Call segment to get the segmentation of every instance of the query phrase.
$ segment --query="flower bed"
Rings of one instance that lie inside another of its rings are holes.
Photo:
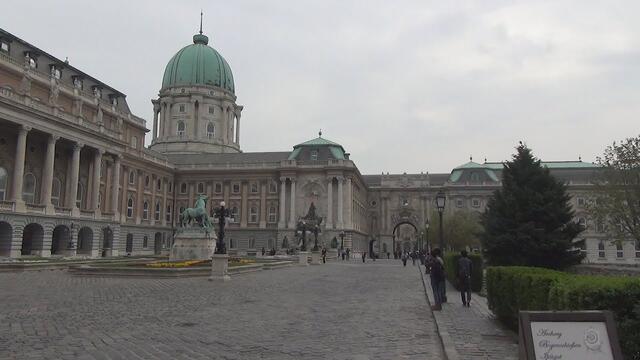
[[[174,261],[156,262],[144,264],[145,267],[154,268],[181,268],[202,267],[211,266],[211,260],[189,260],[185,261]],[[234,257],[230,257],[229,260],[229,267],[247,265],[256,263],[256,260],[252,259],[246,259]]]

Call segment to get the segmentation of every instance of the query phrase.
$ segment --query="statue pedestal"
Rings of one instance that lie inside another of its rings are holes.
[[[170,261],[183,260],[209,260],[213,255],[217,238],[214,233],[207,234],[202,229],[196,228],[190,229],[184,229],[175,236],[174,243],[171,249],[169,259]]]
[[[226,254],[212,254],[212,270],[210,278],[209,276],[209,281],[224,281],[222,282],[230,281],[231,279],[228,273],[228,262],[229,256]]]
[[[312,265],[320,265],[321,263],[321,252],[319,251],[312,251]]]
[[[299,265],[306,266],[308,266],[308,252],[304,251],[300,251],[299,254]]]

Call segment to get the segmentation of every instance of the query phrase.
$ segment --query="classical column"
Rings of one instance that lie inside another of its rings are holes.
[[[135,216],[136,220],[136,224],[140,224],[142,220],[142,211],[144,200],[144,178],[145,176],[143,170],[137,170],[139,171],[133,170],[137,172],[136,173],[137,186],[136,197],[137,195],[134,211]]]
[[[266,228],[267,218],[266,220],[267,212],[266,196],[267,192],[267,182],[262,180],[260,186],[261,184],[260,191],[261,191],[260,198],[260,205],[259,224],[260,228]]]
[[[296,194],[295,196],[296,188],[296,179],[292,178],[291,181],[290,206],[290,211],[289,228],[295,228],[296,221],[295,214],[295,200]]]
[[[333,216],[332,212],[333,204],[333,194],[332,196],[333,191],[332,187],[333,181],[333,177],[329,177],[328,179],[327,190],[327,212],[326,216],[327,220],[326,228],[331,229],[333,228]]]
[[[69,182],[70,182],[68,198],[69,200],[67,206],[72,209],[72,216],[79,216],[79,209],[76,203],[77,199],[78,183],[79,178],[80,158],[81,148],[85,145],[77,142],[73,147],[73,150],[71,162],[71,169]]]
[[[153,175],[149,175],[151,176],[150,184],[152,193],[151,201],[149,212],[149,217],[151,225],[155,225],[156,203],[156,191],[157,185],[155,177]]]
[[[352,184],[352,179],[347,177],[346,181],[347,185],[346,190],[346,221],[344,224],[346,228],[351,229],[353,228],[353,207]]]
[[[126,166],[122,165],[123,178],[121,192],[121,213],[120,211],[121,217],[121,222],[126,222],[127,218],[127,212],[128,190],[128,186],[129,186],[128,182],[130,169]]]
[[[111,182],[112,186],[111,197],[111,210],[114,214],[114,219],[119,219],[118,202],[119,192],[120,178],[120,174],[121,160],[122,156],[118,154],[114,156],[113,172],[112,173],[113,177]]]
[[[168,181],[162,181],[164,182],[163,187],[163,203],[161,211],[161,217],[162,225],[165,226],[167,225],[166,218],[166,211],[167,205],[168,199],[167,201],[168,193]]]
[[[235,116],[237,118],[236,129],[236,137],[235,141],[238,146],[239,146],[240,132],[240,113],[236,113]]]
[[[222,118],[221,125],[222,125],[221,134],[223,134],[222,138],[223,142],[223,144],[227,144],[229,139],[228,135],[229,135],[228,129],[229,127],[227,123],[228,121],[226,114],[227,114],[227,111],[223,103],[221,106],[221,120]]]
[[[102,155],[104,154],[104,150],[100,149],[96,149],[94,154],[93,165],[92,191],[91,198],[91,209],[97,214],[95,215],[100,215],[100,206],[99,201],[100,187],[101,169]]]
[[[22,198],[24,172],[25,158],[27,134],[31,129],[30,127],[24,125],[19,128],[17,142],[13,175],[12,184],[11,200],[15,201],[15,211],[20,211],[22,212],[26,210],[24,201]]]
[[[280,190],[279,213],[280,213],[278,221],[278,228],[284,228],[286,225],[286,208],[285,204],[286,200],[286,178],[281,176],[280,180],[281,182],[279,192]]]
[[[341,230],[344,226],[343,211],[344,206],[343,189],[343,184],[344,178],[342,177],[338,177],[338,200],[337,198],[338,204],[337,214],[338,216],[337,223],[337,227]]]
[[[49,135],[47,142],[47,147],[45,157],[45,161],[43,169],[43,174],[41,192],[41,204],[45,206],[45,211],[47,214],[51,214],[55,213],[55,209],[51,201],[55,155],[55,146],[59,137],[54,135]]]
[[[164,136],[167,137],[171,135],[170,131],[171,127],[171,109],[172,105],[170,102],[166,102],[164,107],[163,116],[162,126],[163,128]]]
[[[248,185],[246,181],[241,182],[241,217],[240,226],[243,227],[247,227],[248,217]]]
[[[157,138],[158,130],[158,122],[159,106],[155,103],[153,103],[154,118],[153,119],[153,127],[152,140],[154,143]]]

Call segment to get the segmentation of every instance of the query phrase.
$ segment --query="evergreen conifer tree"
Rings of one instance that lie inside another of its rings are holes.
[[[584,256],[579,249],[584,246],[584,240],[573,241],[582,230],[581,226],[574,222],[574,214],[569,203],[571,197],[567,193],[565,185],[554,178],[546,167],[542,167],[539,160],[535,159],[530,149],[521,143],[511,161],[506,163],[502,175],[502,188],[496,191],[489,201],[481,221],[484,230],[480,237],[487,262],[492,265],[534,266],[559,269],[580,263]]]

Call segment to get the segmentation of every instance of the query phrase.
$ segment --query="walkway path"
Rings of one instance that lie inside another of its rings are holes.
[[[399,261],[369,261],[365,263],[338,261],[319,266],[296,267],[237,276],[227,283],[210,283],[205,278],[165,279],[90,278],[72,276],[62,271],[0,273],[0,359],[331,359],[443,359],[443,352],[433,316],[427,305],[420,276],[415,268],[402,267]]]
[[[460,359],[469,360],[492,359],[516,360],[518,355],[517,335],[506,329],[498,323],[493,314],[488,308],[486,298],[473,294],[470,308],[463,307],[460,293],[447,282],[447,303],[443,305],[443,309],[434,313],[448,360],[456,360]],[[429,302],[434,303],[429,276],[422,274],[424,285],[429,297]],[[424,272],[424,266],[420,270]]]

